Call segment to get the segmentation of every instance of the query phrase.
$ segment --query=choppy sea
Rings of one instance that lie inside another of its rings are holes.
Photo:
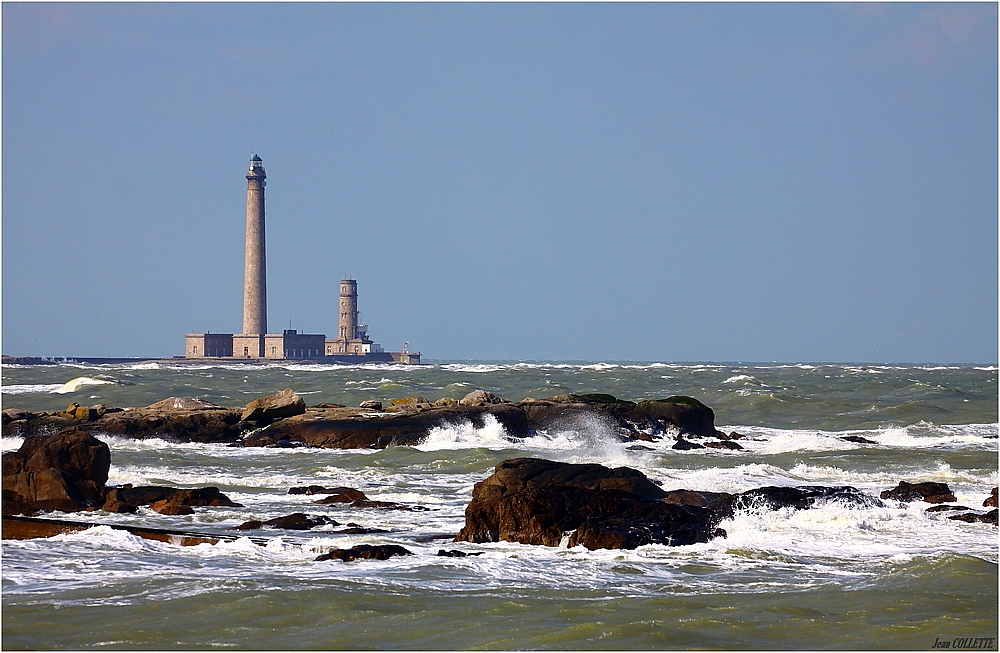
[[[745,435],[744,450],[672,450],[670,440],[644,444],[651,450],[631,450],[598,422],[511,442],[499,425],[445,424],[428,432],[421,445],[380,450],[262,449],[104,438],[112,450],[111,484],[217,486],[244,508],[197,508],[194,515],[79,513],[72,519],[220,533],[243,522],[303,511],[390,532],[366,535],[273,531],[262,547],[248,539],[181,547],[102,527],[52,538],[2,542],[2,632],[4,649],[398,649],[602,649],[927,649],[941,642],[998,635],[998,532],[992,525],[949,520],[946,513],[926,513],[927,503],[886,501],[879,507],[845,506],[834,501],[809,510],[742,512],[722,525],[729,537],[687,547],[645,546],[631,551],[451,542],[440,538],[460,530],[473,486],[504,459],[522,456],[633,467],[669,489],[735,492],[765,485],[851,485],[875,495],[901,481],[945,481],[962,504],[978,511],[998,479],[997,366],[950,366],[497,362],[440,362],[419,366],[162,364],[2,366],[2,406],[33,410],[65,408],[68,403],[144,406],[169,396],[194,396],[234,407],[289,386],[310,404],[414,396],[459,398],[480,387],[512,400],[595,391],[633,400],[689,394],[715,409],[717,427]],[[427,511],[392,511],[312,504],[313,496],[287,494],[288,487],[312,484],[356,487],[373,499],[426,507]],[[363,543],[403,545],[416,555],[381,561],[313,561],[321,551]],[[437,557],[440,548],[480,554],[466,557]],[[21,446],[18,438],[2,438],[4,452]],[[857,434],[877,444],[857,444],[841,438]]]

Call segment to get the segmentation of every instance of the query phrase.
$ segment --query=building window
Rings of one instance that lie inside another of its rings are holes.
[[[326,350],[327,355],[333,354],[332,353],[332,346],[327,345]]]
[[[276,353],[276,346],[272,346],[271,351],[272,355],[275,355]]]
[[[249,347],[245,346],[244,349],[244,356],[249,357]]]
[[[198,348],[197,346],[193,346],[192,350],[193,354],[197,354],[198,352]]]

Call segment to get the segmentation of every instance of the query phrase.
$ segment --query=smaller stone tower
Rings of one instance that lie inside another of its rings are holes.
[[[353,279],[345,279],[340,281],[339,310],[339,327],[337,336],[338,340],[348,341],[356,338],[358,321],[357,300],[357,282]]]

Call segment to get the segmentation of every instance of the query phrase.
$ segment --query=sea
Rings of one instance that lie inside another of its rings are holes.
[[[598,419],[512,441],[499,424],[446,423],[429,430],[419,445],[377,450],[235,447],[101,436],[113,453],[109,484],[217,486],[242,508],[197,508],[193,516],[164,516],[143,507],[137,514],[80,513],[56,516],[95,523],[94,528],[49,538],[2,542],[2,648],[9,650],[371,650],[918,650],[980,646],[996,651],[998,620],[998,530],[993,525],[949,520],[947,512],[925,512],[930,503],[887,500],[871,507],[828,502],[807,510],[746,510],[721,524],[728,536],[698,545],[611,550],[454,541],[473,490],[502,460],[524,456],[637,469],[666,489],[737,492],[761,486],[851,485],[875,496],[903,481],[944,481],[962,504],[977,512],[998,481],[998,371],[996,365],[936,365],[441,361],[420,365],[362,365],[179,363],[3,365],[2,406],[30,410],[63,409],[70,403],[141,407],[170,396],[192,396],[232,407],[289,387],[307,401],[346,404],[411,396],[459,398],[480,387],[513,401],[569,393],[607,393],[630,401],[690,395],[714,409],[719,429],[743,435],[743,450],[672,450],[670,440],[624,444]],[[254,536],[192,547],[147,540],[108,526],[121,524],[233,535],[233,526],[302,511],[389,532],[338,536],[325,526],[312,531],[255,531]],[[312,503],[314,496],[288,494],[288,488],[307,485],[350,486],[372,498],[423,510],[364,509]],[[358,544],[399,544],[415,554],[382,561],[315,561],[322,552]],[[3,451],[18,449],[21,439],[4,437]],[[465,557],[439,556],[441,550],[468,553]],[[875,444],[846,441],[854,434]]]

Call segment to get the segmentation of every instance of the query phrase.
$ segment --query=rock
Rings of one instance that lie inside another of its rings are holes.
[[[254,530],[263,528],[263,522],[260,520],[250,520],[232,528],[232,530]]]
[[[410,396],[412,397],[395,398],[390,400],[390,404],[394,406],[412,406],[414,407],[421,404],[430,404],[427,400],[419,396]]]
[[[48,469],[59,469],[82,480],[90,480],[102,488],[107,481],[110,465],[110,450],[106,444],[88,433],[68,430],[49,436],[31,436],[26,438],[16,453],[24,462],[23,471],[40,471]]]
[[[862,444],[878,444],[878,443],[869,439],[859,436],[854,435],[850,436],[844,436],[839,438],[845,441]]]
[[[302,513],[293,513],[293,514],[264,521],[263,526],[267,527],[294,530],[308,530],[316,526],[329,525],[336,526],[340,524],[333,519],[325,516],[309,515]]]
[[[955,502],[956,498],[946,483],[926,482],[912,484],[901,480],[895,489],[883,491],[880,495],[882,499],[891,499],[908,502],[920,499],[930,503],[936,503]]]
[[[196,410],[207,410],[224,409],[224,407],[214,403],[205,401],[192,397],[169,397],[146,407],[148,410],[161,411]]]
[[[883,505],[879,500],[850,486],[814,486],[788,487],[766,486],[741,493],[735,496],[733,502],[733,510],[762,508],[773,510],[784,508],[805,509],[813,507],[818,499],[838,501],[863,507],[875,507]]]
[[[344,503],[352,503],[360,501],[368,501],[368,497],[362,492],[353,488],[342,487],[338,488],[332,488],[325,491],[330,495],[312,503],[321,504]]]
[[[110,512],[134,512],[139,506],[148,505],[154,510],[163,514],[191,514],[194,510],[187,510],[180,512],[162,512],[165,510],[176,510],[172,506],[189,508],[194,507],[243,507],[242,505],[232,501],[216,487],[191,488],[187,489],[158,486],[141,486],[135,487],[112,488],[107,492],[105,501],[101,509]]]
[[[440,549],[436,555],[440,557],[460,557],[477,556],[482,555],[483,551],[477,552],[465,552],[458,550],[448,550]]]
[[[971,512],[959,515],[953,515],[948,517],[948,519],[961,521],[969,523],[974,523],[978,522],[990,524],[997,526],[998,524],[998,510],[994,509],[984,514],[980,514]]]
[[[364,400],[359,405],[360,408],[381,411],[383,407],[382,402],[374,400]]]
[[[339,560],[347,562],[359,559],[363,559],[386,560],[394,556],[401,556],[412,555],[412,552],[401,546],[397,545],[357,545],[349,549],[334,549],[317,557],[314,561]]]
[[[107,445],[87,433],[61,432],[50,436],[34,435],[26,437],[18,450],[3,453],[3,487],[5,496],[11,497],[10,505],[4,500],[3,515],[23,514],[26,509],[33,513],[54,510],[71,512],[100,506],[104,501],[104,489],[110,467],[110,451]]]
[[[105,414],[100,420],[75,427],[79,430],[100,432],[118,436],[136,439],[159,438],[176,442],[231,443],[239,441],[245,426],[240,424],[240,412],[234,409],[222,408],[217,409],[207,408],[192,410],[166,410],[146,407]]]
[[[491,392],[483,389],[479,389],[469,393],[461,399],[458,403],[465,406],[480,406],[490,404],[499,404],[508,402]]]
[[[982,505],[985,507],[998,507],[998,488],[994,487],[992,491],[990,497],[984,500]]]
[[[309,486],[302,486],[290,488],[287,493],[291,495],[303,494],[306,495],[312,495],[326,493],[333,491],[333,489],[329,489],[322,486],[314,485]]]
[[[304,400],[293,392],[289,387],[277,393],[253,400],[247,404],[241,415],[240,421],[253,422],[260,426],[270,424],[276,420],[306,413],[306,406]]]
[[[512,437],[524,437],[527,433],[527,421],[524,411],[512,403],[477,407],[458,406],[451,408],[429,407],[412,412],[406,411],[385,414],[377,419],[368,419],[360,415],[339,417],[307,416],[289,418],[247,436],[243,441],[243,446],[268,446],[285,439],[316,447],[350,449],[372,449],[403,445],[413,446],[423,441],[430,429],[443,424],[456,424],[469,421],[476,428],[484,427],[488,416],[495,418]]]
[[[963,510],[972,510],[966,506],[944,505],[936,505],[926,509],[925,512],[930,513],[946,511]]]
[[[705,445],[704,445],[686,440],[678,436],[676,443],[670,448],[677,450],[687,450],[705,448]]]
[[[168,515],[182,515],[193,514],[194,510],[189,506],[179,502],[174,501],[170,499],[163,499],[150,504],[151,509],[161,514]]]
[[[104,501],[102,487],[89,480],[82,480],[78,477],[58,469],[47,469],[39,471],[29,471],[3,477],[3,489],[16,496],[16,506],[30,506],[33,511],[43,512],[52,511],[73,512],[101,506]],[[10,508],[5,500],[3,507],[4,514],[19,514],[7,512]]]
[[[327,409],[334,408],[344,408],[347,407],[343,404],[334,403],[330,402],[321,402],[314,405],[315,408]]]
[[[710,448],[724,449],[735,450],[742,450],[745,448],[738,444],[738,443],[727,440],[723,440],[716,442],[706,442],[703,446]]]
[[[431,403],[432,406],[437,407],[453,407],[459,405],[459,400],[449,397],[443,397],[438,399]]]
[[[571,532],[570,545],[582,544],[589,548],[633,548],[647,543],[684,544],[707,541],[716,535],[716,518],[709,510],[699,507],[664,503],[661,499],[667,494],[638,471],[623,467],[612,469],[597,464],[579,465],[529,458],[520,458],[501,462],[490,477],[476,484],[472,500],[466,508],[466,523],[454,541],[486,542],[503,540],[552,546],[559,545],[565,533]]]
[[[625,418],[635,422],[650,417],[654,419],[664,426],[673,426],[677,428],[683,433],[711,437],[716,436],[717,432],[714,425],[714,411],[696,399],[684,396],[672,396],[662,400],[639,401],[634,409]]]

